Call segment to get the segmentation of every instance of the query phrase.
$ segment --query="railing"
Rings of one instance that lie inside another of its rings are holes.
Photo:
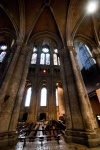
[[[20,142],[24,142],[23,147],[25,146],[27,141],[32,142],[37,141],[35,140],[39,140],[41,143],[41,147],[43,145],[43,141],[48,140],[46,141],[56,140],[59,145],[59,142],[60,138],[63,134],[61,130],[62,129],[53,129],[47,130],[43,129],[45,130],[41,129],[43,130],[28,130],[23,132],[23,134],[18,137],[18,139]],[[40,132],[42,131],[42,134],[38,136],[37,133],[37,132],[41,131]],[[30,135],[33,131],[33,133],[30,137]]]

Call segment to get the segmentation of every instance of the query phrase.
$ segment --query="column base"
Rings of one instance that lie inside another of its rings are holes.
[[[100,145],[100,130],[90,131],[91,132],[80,131],[66,130],[65,133],[64,138],[67,143],[75,143],[84,145],[90,147],[99,147]]]
[[[16,144],[18,141],[18,134],[15,132],[4,132],[0,133],[0,148],[8,146],[12,146],[16,145]]]

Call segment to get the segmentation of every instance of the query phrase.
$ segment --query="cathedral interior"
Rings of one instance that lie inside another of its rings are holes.
[[[39,130],[38,123],[43,124],[47,127],[47,124],[51,122],[54,123],[51,128],[52,132],[58,130],[57,126],[59,122],[63,135],[64,141],[67,143],[75,143],[87,146],[91,148],[100,146],[100,0],[11,0],[0,0],[0,147],[16,145],[20,131],[22,130],[23,126],[33,125],[33,130]],[[93,4],[91,9],[89,3]],[[58,134],[57,136],[58,141],[59,143]]]

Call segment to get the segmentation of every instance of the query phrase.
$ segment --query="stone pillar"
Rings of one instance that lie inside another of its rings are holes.
[[[96,53],[93,53],[94,57],[96,60],[97,65],[100,70],[100,52]]]
[[[61,115],[65,114],[65,106],[63,94],[63,90],[62,87],[58,86],[57,88],[58,92],[58,101],[59,111],[59,115]]]
[[[64,94],[65,109],[65,113],[66,125],[67,129],[72,129],[72,120],[71,115],[70,102],[68,90],[67,83],[67,81],[65,73],[66,72],[64,67],[64,63],[66,58],[66,55],[63,54],[66,54],[66,50],[62,49],[64,50],[60,50],[59,52],[60,60],[60,69],[62,81],[62,83]]]
[[[9,85],[10,80],[13,73],[14,68],[16,64],[17,60],[19,56],[20,50],[23,44],[24,43],[20,40],[17,40],[16,45],[16,50],[11,63],[5,77],[0,90],[0,112],[1,110],[2,104],[4,101],[6,99],[10,96],[6,94],[7,89]]]
[[[66,85],[64,83],[63,85],[67,87],[65,88],[64,86],[64,94],[66,94],[65,91],[66,88],[67,94],[69,96],[65,97],[64,95],[65,99],[65,105],[67,100],[67,102],[68,106],[66,104],[66,126],[67,124],[66,129],[65,140],[68,142],[74,142],[90,146],[90,147],[94,146],[98,146],[100,139],[96,132],[96,128],[98,128],[98,127],[95,121],[89,101],[82,79],[81,74],[78,69],[77,63],[75,59],[75,57],[73,53],[73,48],[71,47],[69,47],[61,51],[60,53],[60,57],[63,64],[64,69],[60,68],[64,71],[64,74],[62,78]],[[67,106],[68,108],[68,110],[67,111]],[[68,111],[69,110],[69,113]],[[71,120],[68,120],[69,119]]]
[[[9,144],[10,141],[10,144],[14,144],[15,138],[12,136],[15,134],[15,130],[14,132],[11,131],[10,133],[11,128],[10,127],[13,121],[13,118],[12,118],[14,110],[14,106],[18,104],[16,100],[18,92],[20,85],[22,79],[23,71],[25,65],[27,54],[26,56],[27,52],[27,51],[25,47],[20,47],[20,52],[19,56],[17,60],[17,62],[13,70],[12,76],[11,77],[9,83],[8,89],[6,90],[6,94],[9,95],[8,99],[5,100],[3,104],[2,102],[2,106],[0,120],[0,133],[2,134],[7,136],[5,140],[5,137],[4,135],[4,138],[1,138],[5,141],[5,145]],[[2,141],[0,141],[0,146],[2,146]],[[14,120],[15,122],[14,121],[14,125],[15,127],[16,120]]]
[[[31,122],[36,123],[37,121],[37,114],[38,104],[37,95],[38,97],[37,88],[34,87],[38,86],[35,84],[37,83],[35,78],[34,85],[33,87],[32,85],[32,96],[30,108],[27,120],[27,122]],[[34,89],[34,90],[33,91],[33,89]]]
[[[69,52],[68,49],[63,49],[61,54],[61,51],[60,54],[60,61],[62,56],[63,69],[64,69],[63,75],[64,77],[65,75],[64,80],[63,79],[62,77],[63,82],[64,82],[64,90],[67,90],[63,92],[67,96],[64,96],[65,100],[66,108],[66,124],[68,131],[69,129],[74,130],[84,130],[83,120],[81,114],[79,103],[79,100],[76,87],[75,82],[74,76],[71,63],[70,58]],[[67,93],[67,94],[65,93],[66,91]],[[77,124],[78,121],[78,126]]]
[[[100,88],[96,90],[96,93],[98,98],[99,104],[100,102]]]
[[[49,99],[51,102],[51,118],[49,119],[55,119],[56,120],[57,118],[57,114],[56,101],[55,93],[56,87],[53,83],[53,78],[52,80],[52,85],[51,89],[52,93],[50,93],[50,95],[51,99]]]
[[[9,129],[9,131],[16,131],[16,128],[19,116],[20,109],[22,101],[25,88],[26,81],[28,72],[28,70],[30,63],[31,55],[32,57],[31,51],[29,51],[30,49],[26,46],[27,47],[22,48],[24,49],[23,52],[26,56],[27,55],[26,63],[25,61],[23,71],[22,75],[21,80],[19,87],[18,92],[18,93],[16,97],[15,102],[13,109],[13,112],[11,118]],[[28,52],[29,50],[28,56],[27,54],[27,53]]]
[[[84,126],[86,131],[92,130],[96,128],[97,128],[96,120],[95,119],[93,115],[93,113],[90,102],[89,101],[89,100],[86,90],[81,74],[80,70],[79,69],[78,64],[76,60],[76,53],[74,47],[68,47],[72,63],[73,70],[75,79],[76,80],[76,84],[78,92],[79,100],[81,108],[82,116],[84,120],[84,125],[86,126]]]

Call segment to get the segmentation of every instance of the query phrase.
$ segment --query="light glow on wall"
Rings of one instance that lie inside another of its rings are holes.
[[[92,1],[90,1],[87,6],[87,13],[90,13],[88,14],[93,13],[97,10],[98,4],[96,0]]]

